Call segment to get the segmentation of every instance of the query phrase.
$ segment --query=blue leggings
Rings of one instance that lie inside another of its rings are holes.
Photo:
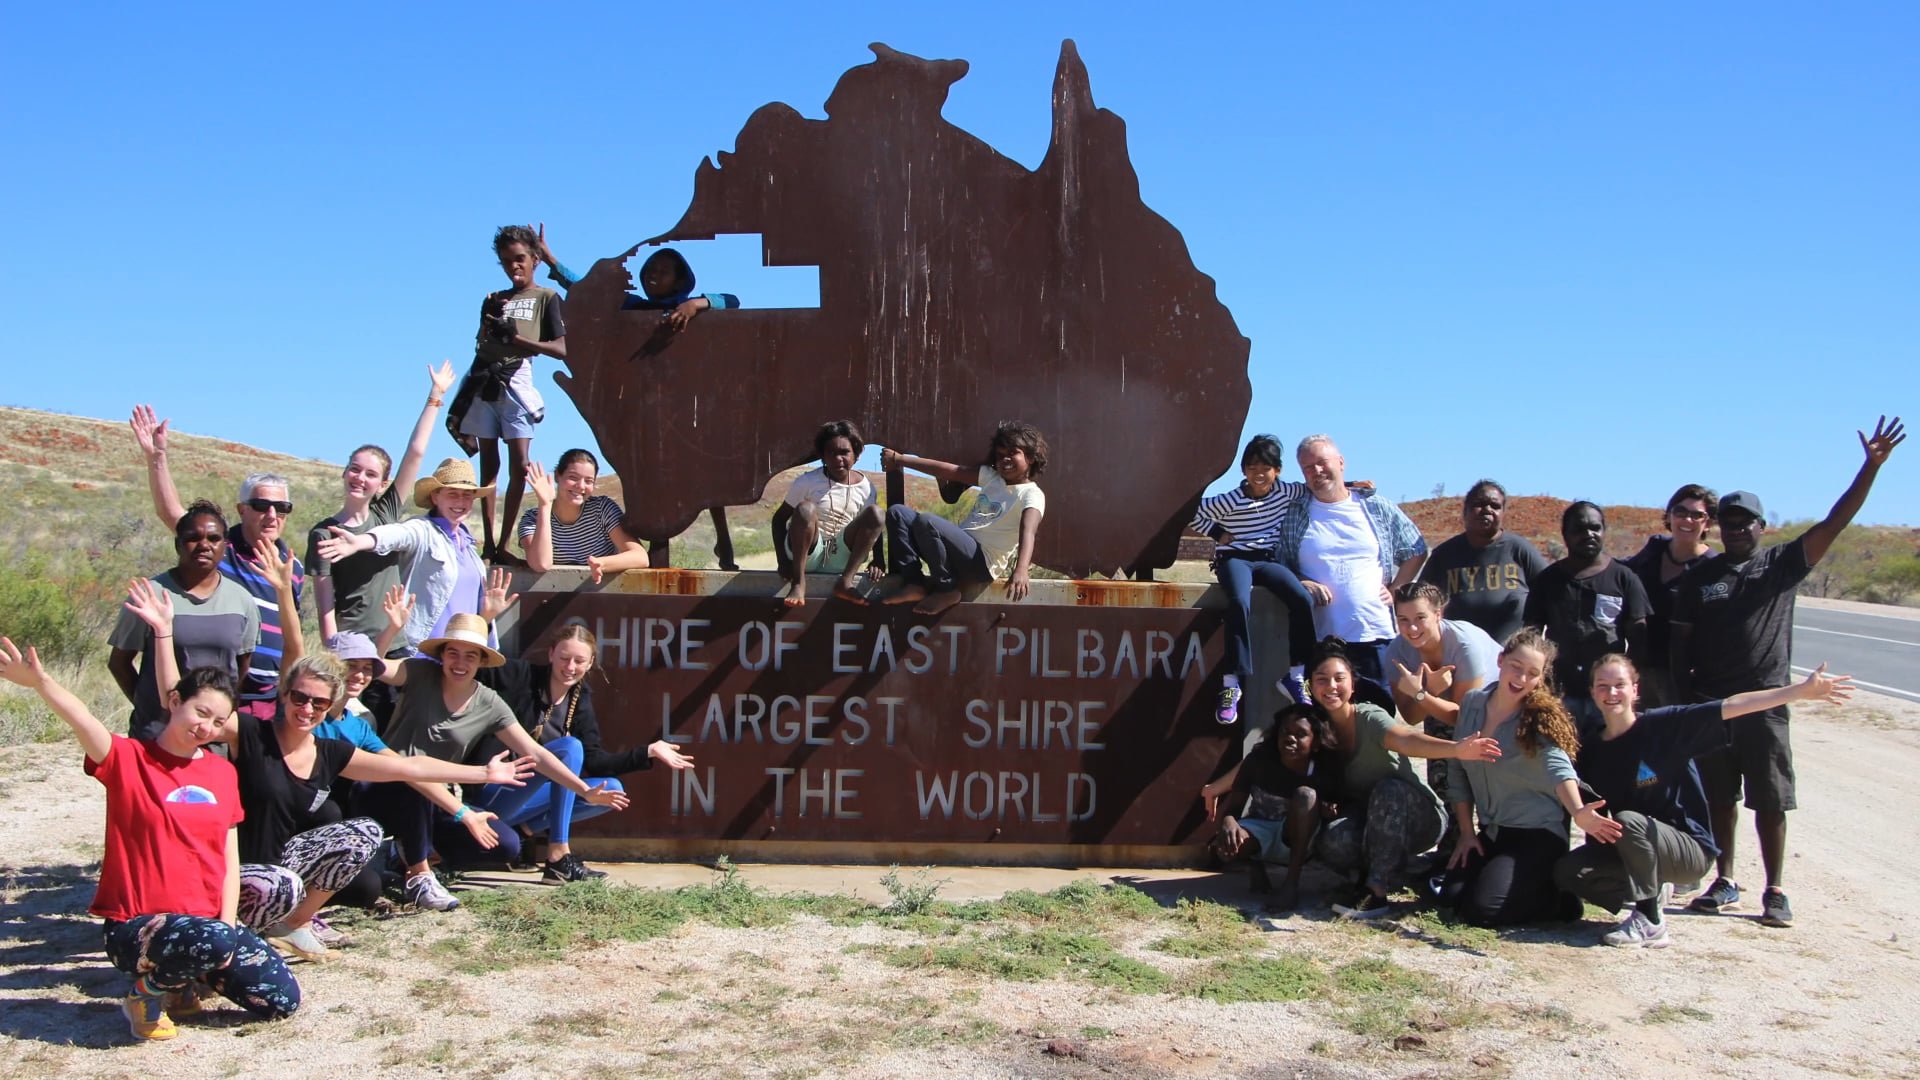
[[[180,990],[198,979],[254,1016],[266,1019],[280,1019],[291,1015],[300,1007],[301,990],[281,957],[250,930],[212,918],[173,914],[154,914],[123,921],[104,921],[104,951],[114,967],[135,976],[135,993],[153,995]]]
[[[1232,673],[1243,686],[1252,675],[1250,632],[1250,611],[1253,585],[1257,584],[1271,591],[1286,609],[1289,664],[1303,664],[1311,654],[1315,644],[1312,601],[1297,575],[1283,563],[1228,554],[1216,558],[1215,572],[1229,599],[1227,618],[1227,651]]]
[[[487,784],[471,805],[498,815],[497,826],[504,828],[526,824],[537,832],[544,828],[551,843],[569,844],[571,823],[606,813],[611,808],[586,802],[573,792],[541,776],[534,776],[523,787]],[[584,747],[576,737],[564,736],[545,743],[545,748],[577,775],[581,775],[584,759]],[[611,791],[625,791],[619,779],[583,778],[591,786],[602,786]]]

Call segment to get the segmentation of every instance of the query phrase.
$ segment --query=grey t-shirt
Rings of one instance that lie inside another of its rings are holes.
[[[1497,687],[1489,686],[1468,694],[1462,703],[1455,730],[1455,741],[1464,741],[1482,734],[1497,739],[1503,756],[1495,762],[1449,760],[1448,791],[1457,802],[1470,790],[1482,830],[1492,837],[1503,827],[1551,830],[1566,838],[1570,821],[1555,792],[1561,782],[1577,778],[1571,758],[1559,747],[1548,744],[1535,754],[1523,750],[1515,737],[1517,714],[1489,725],[1488,704]]]
[[[399,582],[398,569],[400,558],[398,553],[378,554],[372,551],[357,552],[332,565],[318,555],[317,543],[331,535],[330,527],[342,524],[337,514],[318,523],[310,533],[304,563],[313,578],[331,578],[337,631],[356,631],[376,638],[387,625],[381,603],[386,590]],[[341,526],[356,537],[379,525],[396,523],[404,517],[398,493],[391,484],[386,491],[371,501],[366,519],[358,525]]]
[[[237,657],[254,651],[259,635],[259,608],[252,594],[222,573],[212,593],[205,600],[188,593],[175,578],[171,570],[150,579],[172,596],[174,606],[173,645],[181,672],[200,667],[217,667],[238,680]],[[123,608],[108,640],[111,647],[141,653],[129,733],[134,738],[150,737],[166,724],[167,714],[156,682],[152,630],[144,621]]]
[[[1345,760],[1341,788],[1344,798],[1353,804],[1364,802],[1376,784],[1390,777],[1406,781],[1438,805],[1438,801],[1410,759],[1385,747],[1385,735],[1400,724],[1391,714],[1373,705],[1358,702],[1355,706],[1355,746],[1353,755]]]
[[[1453,680],[1457,684],[1477,681],[1483,684],[1491,683],[1497,676],[1500,647],[1484,630],[1470,623],[1443,618],[1441,622],[1442,666],[1453,666]],[[1392,665],[1398,662],[1417,674],[1422,661],[1417,648],[1404,637],[1397,637],[1387,646],[1387,677],[1390,683],[1398,676]]]
[[[444,675],[440,665],[432,659],[406,659],[406,680],[387,730],[382,737],[389,746],[400,754],[425,756],[456,763],[464,763],[481,740],[516,722],[510,707],[491,689],[479,684],[465,708],[456,714],[448,712],[442,691]]]
[[[1434,549],[1419,578],[1437,585],[1448,593],[1447,617],[1480,626],[1496,643],[1503,642],[1522,625],[1522,614],[1531,582],[1549,563],[1526,538],[1505,532],[1486,548],[1475,548],[1464,534],[1453,536]]]

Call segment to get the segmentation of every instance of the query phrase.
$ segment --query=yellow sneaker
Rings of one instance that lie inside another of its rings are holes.
[[[121,1005],[122,1011],[129,1021],[132,1034],[138,1039],[149,1040],[162,1040],[174,1038],[178,1031],[164,1009],[161,998],[135,994],[130,994],[123,998]]]
[[[181,990],[167,992],[162,999],[162,1009],[171,1018],[182,1020],[190,1019],[202,1014],[205,1010],[201,997],[202,985],[195,982]]]

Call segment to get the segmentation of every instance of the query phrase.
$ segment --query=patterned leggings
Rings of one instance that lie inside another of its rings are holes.
[[[371,861],[382,839],[382,828],[371,819],[362,817],[323,826],[297,834],[287,841],[278,864],[246,864],[241,867],[241,892],[238,910],[239,922],[255,930],[263,930],[286,918],[302,901],[309,890],[333,893],[347,887]]]
[[[173,914],[154,914],[123,921],[104,921],[104,950],[113,966],[134,976],[136,992],[156,994],[183,989],[197,978],[256,1017],[279,1020],[295,1013],[301,1002],[301,990],[281,957],[250,930],[212,918]]]

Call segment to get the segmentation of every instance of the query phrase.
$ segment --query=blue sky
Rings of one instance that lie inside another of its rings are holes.
[[[0,402],[111,418],[149,400],[180,429],[333,460],[362,440],[401,443],[425,387],[424,366],[445,356],[465,368],[479,297],[503,282],[488,246],[495,225],[544,219],[561,257],[585,265],[677,221],[701,157],[728,147],[753,108],[777,99],[815,117],[839,73],[868,59],[868,41],[973,65],[953,90],[946,116],[1031,167],[1046,147],[1050,82],[1062,38],[1076,39],[1099,103],[1124,117],[1145,201],[1180,230],[1253,345],[1251,431],[1334,433],[1355,473],[1409,499],[1492,475],[1516,492],[1656,505],[1683,481],[1757,490],[1781,516],[1819,516],[1858,467],[1856,429],[1894,411],[1920,422],[1920,293],[1920,7],[1905,4],[1305,5],[1179,9],[1103,4],[650,7],[582,4],[159,8],[115,15],[47,4],[14,11],[1,51],[9,81],[0,133],[13,164],[0,177],[16,246],[16,349]],[[812,303],[810,272],[760,267],[751,237],[688,248],[706,283],[761,307]],[[1920,524],[1920,444],[1896,454],[1861,520]],[[550,408],[535,454],[591,440],[544,367]]]

